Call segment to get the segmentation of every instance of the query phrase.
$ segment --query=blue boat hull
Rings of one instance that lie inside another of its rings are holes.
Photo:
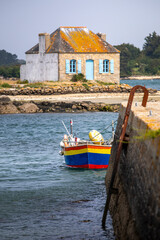
[[[110,152],[111,150],[111,146],[106,146],[88,145],[84,145],[82,146],[74,146],[65,148],[64,154],[66,165],[71,167],[78,168],[101,169],[106,168],[107,168],[109,163]]]

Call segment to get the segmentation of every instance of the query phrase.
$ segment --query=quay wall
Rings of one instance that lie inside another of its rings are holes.
[[[160,135],[155,135],[160,127],[160,102],[155,103],[147,103],[147,107],[145,108],[139,105],[132,107],[126,132],[129,137],[129,144],[123,144],[119,165],[113,187],[118,188],[118,195],[112,194],[109,208],[113,221],[113,223],[116,239],[144,240],[155,240],[159,239],[160,233]],[[109,184],[111,177],[115,157],[118,145],[118,140],[121,133],[121,129],[126,109],[126,104],[121,104],[118,122],[109,165],[106,176],[106,187],[108,192]]]

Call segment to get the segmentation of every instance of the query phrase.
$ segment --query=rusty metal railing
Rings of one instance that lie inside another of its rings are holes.
[[[130,94],[126,110],[122,127],[121,134],[119,139],[119,143],[115,159],[114,163],[113,170],[109,187],[108,191],[107,198],[104,210],[102,221],[102,228],[105,229],[105,227],[106,219],[109,207],[111,196],[112,194],[116,194],[118,193],[118,189],[114,188],[113,186],[117,170],[119,161],[122,148],[123,141],[128,140],[127,137],[125,140],[125,135],[128,121],[134,96],[135,93],[137,89],[141,88],[143,90],[144,94],[142,102],[142,106],[145,107],[146,107],[147,102],[148,98],[148,91],[145,87],[140,85],[136,85],[136,86],[132,88]]]

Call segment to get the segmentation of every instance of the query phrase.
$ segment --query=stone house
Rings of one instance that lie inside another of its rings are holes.
[[[21,80],[27,79],[29,82],[46,81],[63,81],[70,80],[74,74],[83,73],[87,80],[97,80],[102,81],[119,83],[120,75],[120,52],[106,41],[106,35],[100,33],[96,34],[91,31],[85,27],[61,27],[51,34],[45,33],[39,33],[39,43],[26,52],[26,65],[21,65],[20,72],[20,76]]]

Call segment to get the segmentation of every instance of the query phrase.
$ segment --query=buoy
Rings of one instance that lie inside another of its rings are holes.
[[[97,132],[99,131],[93,130],[89,132],[89,137],[91,141],[95,144],[96,144],[100,145],[104,143],[104,139],[102,135],[100,134],[102,133]]]

